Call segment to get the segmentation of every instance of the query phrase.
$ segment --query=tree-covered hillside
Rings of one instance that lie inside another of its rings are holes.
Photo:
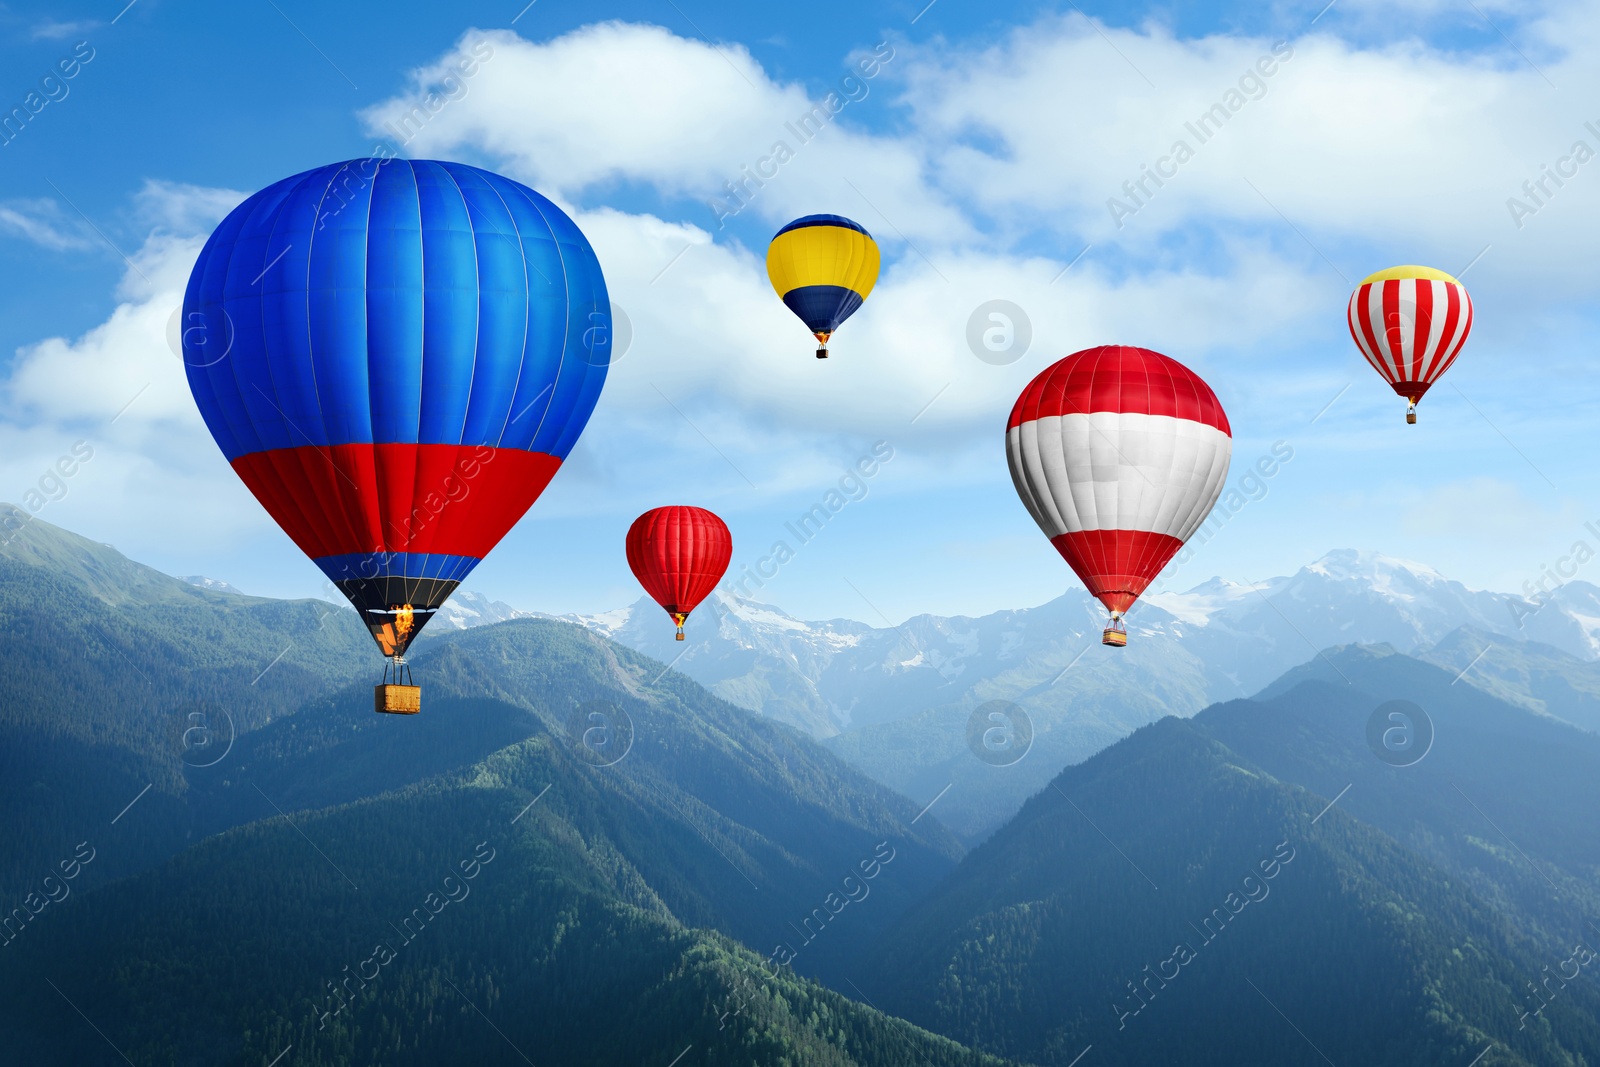
[[[57,922],[9,950],[0,1001],[10,1053],[29,1063],[252,1065],[282,1062],[318,1067],[455,1063],[668,1064],[685,1051],[701,1064],[986,1066],[995,1062],[815,985],[725,936],[682,924],[648,876],[604,830],[590,768],[548,734],[503,749],[473,767],[389,794],[288,819],[269,819],[210,838],[155,870],[91,894]],[[660,848],[671,849],[683,833],[662,819]]]
[[[1285,685],[1272,700],[1217,705],[1191,720],[1165,719],[1060,775],[887,936],[868,992],[880,1005],[951,1037],[1003,1055],[1066,1066],[1090,1044],[1097,1063],[1449,1065],[1569,1065],[1600,1062],[1600,989],[1591,980],[1600,932],[1586,928],[1580,882],[1592,883],[1593,807],[1583,801],[1600,777],[1596,739],[1460,686],[1447,703],[1450,676],[1405,657],[1359,653],[1307,668],[1308,675],[1342,671],[1350,682]],[[1409,769],[1384,764],[1365,744],[1366,724],[1382,693],[1403,692],[1406,675],[1434,694],[1437,750]],[[1545,865],[1545,882],[1459,790],[1494,808],[1506,833],[1524,836],[1535,862],[1559,852],[1566,866]],[[1568,814],[1537,816],[1536,795],[1579,801]],[[1531,796],[1528,785],[1543,778],[1548,790]]]

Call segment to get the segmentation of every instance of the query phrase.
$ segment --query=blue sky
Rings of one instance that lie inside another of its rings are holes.
[[[736,535],[735,569],[753,563],[878,440],[896,457],[757,595],[803,617],[898,621],[917,612],[974,613],[1047,601],[1074,581],[1013,496],[1000,438],[1012,398],[1047,363],[1097,342],[1145,343],[1188,363],[1217,389],[1234,424],[1236,473],[1284,441],[1295,456],[1168,579],[1174,587],[1289,572],[1334,547],[1366,548],[1420,560],[1478,587],[1517,589],[1600,518],[1592,442],[1600,160],[1587,162],[1518,226],[1505,202],[1600,128],[1600,14],[1580,3],[1379,3],[1207,5],[823,3],[804,8],[705,2],[324,5],[288,0],[216,5],[139,2],[0,6],[0,111],[18,105],[59,62],[92,52],[0,156],[0,498],[16,501],[79,439],[95,453],[38,514],[176,574],[205,573],[262,595],[315,595],[320,577],[235,483],[193,412],[166,331],[189,267],[207,230],[239,197],[285,175],[370,151],[459,51],[486,44],[494,55],[402,151],[489,165],[562,202],[589,234],[635,334],[568,469],[467,585],[526,609],[600,611],[638,596],[620,549],[630,518],[661,502],[701,503],[726,516]],[[1479,311],[1473,338],[1414,426],[1350,343],[1343,321],[1349,290],[1365,273],[1405,261],[1462,271]],[[886,255],[881,286],[821,366],[766,284],[760,260],[766,239],[788,217],[814,211],[846,213],[874,231]],[[1278,41],[1294,49],[1222,131],[1119,228],[1106,205]],[[722,227],[710,203],[874,47],[889,58],[828,126]],[[1033,327],[1029,350],[1009,366],[979,361],[965,341],[969,315],[994,298],[1020,305]]]

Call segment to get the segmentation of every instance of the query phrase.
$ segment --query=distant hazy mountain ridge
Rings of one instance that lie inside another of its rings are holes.
[[[1380,644],[1463,669],[1484,652],[1466,682],[1496,686],[1505,699],[1577,722],[1600,723],[1600,587],[1570,580],[1539,598],[1470,589],[1425,565],[1370,552],[1338,549],[1289,576],[1248,584],[1214,578],[1185,592],[1149,593],[1129,616],[1130,645],[1122,651],[1099,647],[1102,606],[1077,588],[1043,605],[973,618],[921,615],[890,629],[849,620],[803,622],[768,604],[718,593],[689,621],[687,643],[677,646],[658,608],[646,599],[606,614],[563,617],[672,665],[725,699],[806,730],[883,783],[924,801],[955,785],[938,810],[945,822],[974,841],[1012,813],[1060,767],[1086,758],[1131,731],[1166,714],[1190,715],[1217,701],[1249,696],[1325,648],[1355,643]],[[1035,741],[1027,757],[1001,774],[973,758],[964,741],[967,717],[990,699],[1012,702],[1030,717]],[[1538,697],[1524,687],[1531,679],[1544,687]]]

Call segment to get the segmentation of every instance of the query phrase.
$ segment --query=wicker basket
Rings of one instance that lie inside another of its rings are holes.
[[[379,684],[374,687],[374,709],[375,713],[398,714],[418,714],[420,710],[420,697],[421,687],[413,685]]]

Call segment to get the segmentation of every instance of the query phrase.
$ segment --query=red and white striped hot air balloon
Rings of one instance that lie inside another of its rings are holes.
[[[1352,295],[1347,313],[1350,332],[1370,364],[1388,381],[1397,394],[1408,399],[1407,424],[1416,423],[1416,405],[1428,389],[1456,359],[1472,327],[1473,308],[1465,287],[1452,276],[1432,268],[1408,265],[1390,268],[1367,277]]]
[[[1177,361],[1149,349],[1104,345],[1073,354],[1048,367],[1026,387],[1012,410],[1007,429],[1007,455],[1013,480],[1024,505],[1086,587],[1112,612],[1103,643],[1124,646],[1127,637],[1120,619],[1209,514],[1223,488],[1231,456],[1231,428],[1219,400],[1205,382]]]

